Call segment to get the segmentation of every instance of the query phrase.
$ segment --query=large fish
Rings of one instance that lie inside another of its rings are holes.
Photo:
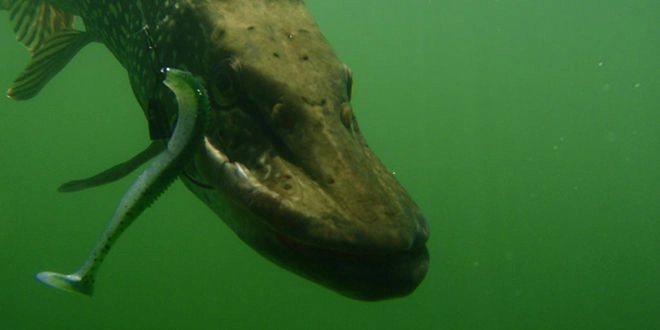
[[[8,91],[9,98],[19,100],[33,97],[89,42],[102,42],[128,72],[133,90],[149,124],[152,144],[137,156],[94,177],[64,184],[60,191],[74,191],[114,181],[150,159],[155,158],[126,193],[108,227],[82,267],[71,275],[45,271],[36,277],[55,288],[91,295],[97,269],[122,231],[177,177],[245,242],[274,263],[353,299],[376,300],[408,295],[420,284],[428,269],[429,257],[425,244],[429,236],[429,227],[418,206],[370,149],[360,131],[350,101],[353,81],[350,69],[339,60],[301,0],[0,0],[0,9],[8,10],[18,40],[30,49],[33,58]],[[74,16],[83,19],[84,31],[73,28]]]

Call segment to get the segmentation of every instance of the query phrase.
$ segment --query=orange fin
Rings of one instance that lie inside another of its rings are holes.
[[[14,80],[14,84],[7,94],[11,98],[15,100],[25,100],[33,97],[72,59],[75,54],[92,40],[88,33],[72,29],[67,29],[58,32],[48,37],[33,54],[31,61],[21,74]]]
[[[73,15],[57,8],[52,5],[47,1],[41,0],[0,0],[0,9],[9,9],[9,17],[18,41],[27,47],[32,53],[41,46],[44,41],[51,35],[61,30],[73,28]]]
[[[26,68],[14,82],[13,86],[6,94],[11,98],[17,100],[29,99],[37,94],[73,57],[83,47],[92,40],[88,33],[73,29],[73,22],[74,16],[70,13],[55,7],[48,0],[0,0],[0,10],[8,10],[10,18],[17,40],[29,49],[32,55],[32,59]]]

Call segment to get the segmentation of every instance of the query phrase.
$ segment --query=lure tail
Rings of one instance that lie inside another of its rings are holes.
[[[66,275],[54,272],[42,272],[37,275],[37,279],[43,283],[52,287],[65,291],[84,294],[84,295],[91,296],[93,292],[93,280],[90,278],[83,278],[76,274],[72,274]]]

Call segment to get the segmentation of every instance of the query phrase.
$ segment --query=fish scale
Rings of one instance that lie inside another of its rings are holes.
[[[148,98],[152,96],[156,87],[162,87],[157,78],[159,70],[164,67],[186,67],[177,58],[176,53],[164,48],[165,42],[171,39],[172,30],[164,27],[175,24],[176,19],[174,15],[180,6],[179,2],[167,1],[162,2],[128,1],[102,2],[84,2],[82,19],[88,32],[99,35],[99,40],[112,52],[117,59],[127,70],[135,94],[140,104],[145,111],[148,107]],[[197,31],[190,29],[186,31],[181,30],[182,24],[178,24],[178,31],[195,36]]]

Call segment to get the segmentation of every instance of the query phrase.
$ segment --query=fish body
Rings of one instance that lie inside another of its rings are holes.
[[[34,97],[78,50],[90,42],[103,42],[127,71],[135,95],[147,119],[152,141],[169,141],[181,107],[174,94],[163,83],[162,67],[171,67],[189,72],[208,92],[209,112],[202,139],[199,143],[198,150],[186,163],[175,168],[186,186],[229,225],[240,238],[261,254],[282,267],[349,297],[364,300],[377,300],[408,295],[417,287],[427,273],[429,258],[425,244],[429,236],[428,224],[418,206],[367,145],[358,125],[351,103],[352,73],[346,64],[339,60],[301,0],[294,0],[56,0],[48,1],[2,0],[0,8],[9,10],[19,40],[31,50],[33,59],[8,93],[14,100]],[[114,180],[150,157],[137,157],[140,161],[129,161],[128,171],[109,170],[96,179],[83,180],[73,187],[87,187]],[[73,16],[82,17],[85,31],[73,29]]]

